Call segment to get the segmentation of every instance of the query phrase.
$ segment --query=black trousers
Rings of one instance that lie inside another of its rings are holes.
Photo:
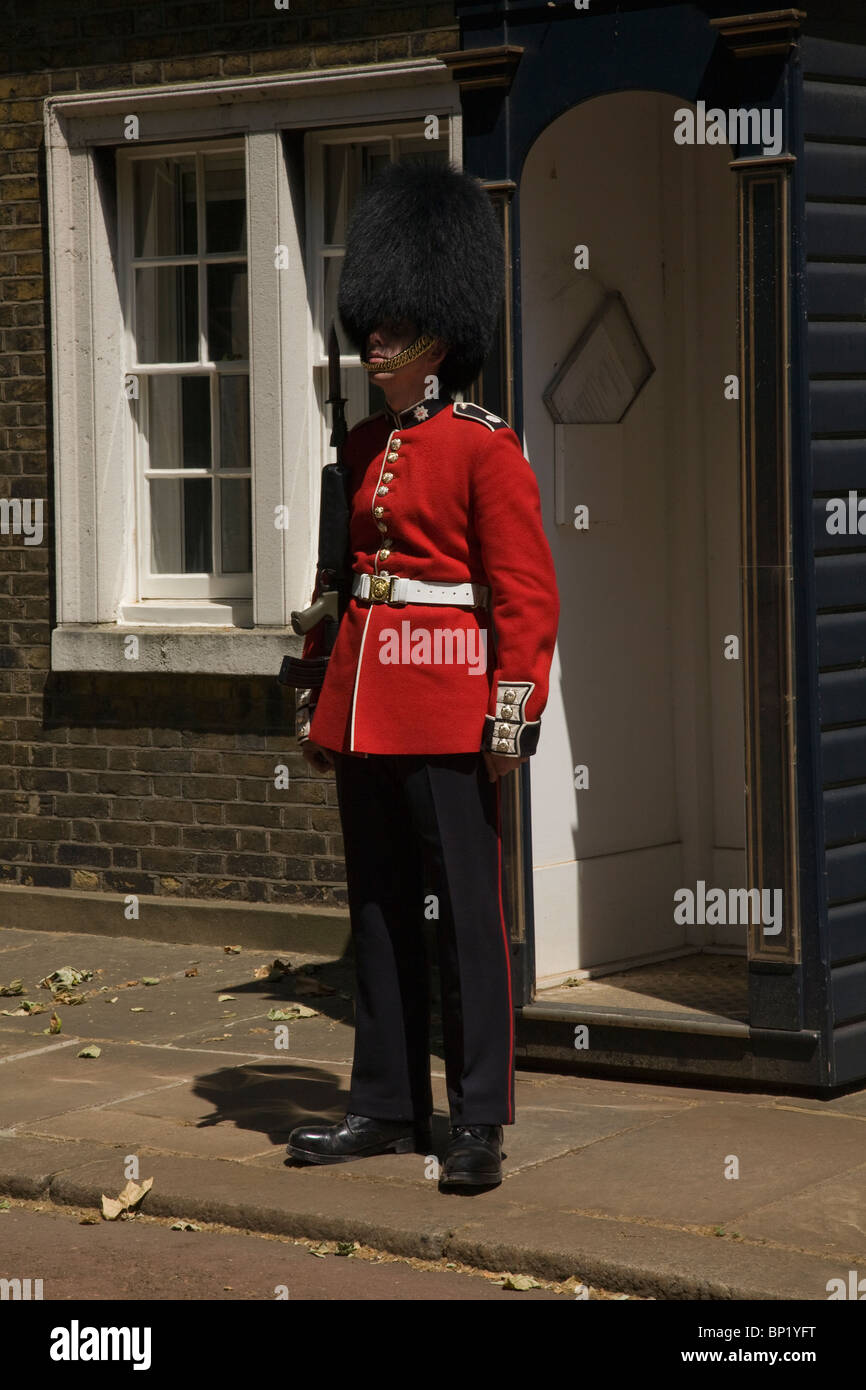
[[[433,1112],[430,1072],[430,976],[425,922],[434,923],[440,974],[447,1092],[452,1124],[514,1124],[514,1027],[510,951],[502,907],[500,785],[489,781],[482,754],[357,756],[334,753],[335,771],[343,834],[351,925],[356,965],[355,1046],[348,1111],[385,1119],[425,1119]]]

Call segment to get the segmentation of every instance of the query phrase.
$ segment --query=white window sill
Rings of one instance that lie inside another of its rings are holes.
[[[51,670],[63,671],[221,674],[243,676],[271,676],[276,680],[284,655],[302,656],[303,640],[291,628],[220,626],[210,624],[158,626],[153,621],[101,624],[60,624],[51,633]]]
[[[252,599],[203,600],[163,599],[151,599],[120,605],[119,625],[136,626],[147,624],[157,624],[164,628],[198,626],[248,628],[253,628],[253,608]]]

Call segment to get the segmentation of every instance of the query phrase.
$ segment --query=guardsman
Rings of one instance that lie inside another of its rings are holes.
[[[321,691],[297,691],[297,734],[306,759],[318,771],[336,773],[356,971],[355,1050],[347,1113],[338,1124],[300,1126],[291,1133],[288,1154],[310,1163],[340,1162],[383,1152],[432,1152],[428,983],[424,921],[435,924],[441,987],[444,1048],[451,1131],[441,1177],[443,1187],[500,1183],[503,1126],[514,1124],[514,1019],[508,935],[502,907],[500,781],[536,751],[560,612],[554,567],[542,520],[538,485],[515,432],[500,417],[458,398],[478,376],[498,321],[504,278],[502,237],[488,197],[479,181],[449,166],[387,165],[359,197],[350,225],[338,299],[340,320],[387,405],[349,431],[342,454],[350,477],[352,598],[342,619]],[[307,636],[303,656],[318,656],[320,627]]]

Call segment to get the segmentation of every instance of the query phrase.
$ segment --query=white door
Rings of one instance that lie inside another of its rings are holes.
[[[552,984],[576,969],[638,963],[693,945],[745,946],[743,926],[679,924],[673,916],[677,889],[745,887],[744,760],[740,601],[739,405],[729,379],[737,372],[735,187],[729,146],[685,146],[674,143],[674,112],[685,104],[666,94],[631,92],[596,98],[567,112],[543,132],[528,156],[519,190],[525,447],[538,475],[563,610],[539,750],[531,762],[537,984]],[[555,426],[541,397],[606,293],[620,291],[656,370],[619,424]],[[574,507],[589,507],[589,529],[574,528]],[[575,268],[575,248],[586,245],[589,268]],[[575,787],[575,768],[585,767],[589,786]]]

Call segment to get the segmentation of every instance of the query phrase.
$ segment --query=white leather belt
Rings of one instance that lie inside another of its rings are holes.
[[[487,587],[473,582],[454,583],[428,582],[384,574],[376,575],[354,573],[352,585],[352,595],[373,602],[401,603],[412,602],[427,604],[446,604],[452,606],[487,607],[489,591]]]

